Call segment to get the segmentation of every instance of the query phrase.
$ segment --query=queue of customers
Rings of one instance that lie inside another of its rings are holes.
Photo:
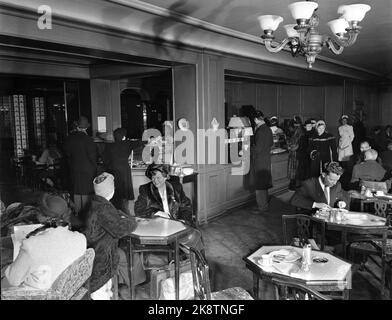
[[[302,125],[301,119],[297,116],[292,120],[286,134],[289,153],[288,170],[288,177],[290,181],[289,189],[294,190],[301,186],[301,182],[312,177],[318,177],[325,169],[327,163],[334,162],[338,162],[343,169],[342,176],[340,181],[344,190],[360,189],[360,181],[364,180],[377,181],[384,181],[391,178],[392,158],[392,137],[379,140],[372,135],[367,136],[366,131],[362,130],[363,124],[358,120],[352,125],[349,124],[349,116],[343,115],[340,119],[340,125],[338,128],[339,137],[337,138],[327,130],[327,124],[322,120],[307,119]],[[386,133],[390,126],[386,126],[385,131]],[[385,133],[385,137],[389,136]]]

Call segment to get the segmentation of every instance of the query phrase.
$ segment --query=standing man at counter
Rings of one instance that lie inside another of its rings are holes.
[[[69,135],[65,143],[64,149],[66,154],[69,166],[72,191],[76,212],[78,213],[88,205],[90,200],[90,196],[94,193],[93,181],[97,173],[97,163],[98,153],[97,148],[92,139],[86,132],[90,125],[86,117],[82,116],[78,119],[76,130]]]
[[[113,200],[112,201],[116,208],[123,211],[128,214],[133,214],[134,208],[134,197],[131,168],[128,162],[132,149],[131,141],[126,139],[127,132],[125,128],[117,128],[113,133],[115,143],[106,144],[103,154],[103,158],[104,164],[109,173],[114,174],[114,184],[115,188]]]
[[[260,110],[256,110],[254,115],[255,127],[254,142],[251,148],[251,156],[250,177],[252,186],[254,186],[256,195],[256,200],[259,213],[267,213],[269,206],[269,200],[268,189],[272,187],[271,164],[271,156],[270,152],[273,144],[273,137],[271,129],[266,124],[264,120],[264,115]]]

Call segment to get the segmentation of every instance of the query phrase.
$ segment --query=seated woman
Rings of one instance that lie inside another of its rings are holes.
[[[109,201],[114,195],[114,178],[111,174],[104,172],[93,180],[95,195],[91,198],[91,203],[85,217],[79,217],[83,221],[81,229],[86,236],[87,240],[88,246],[94,248],[95,252],[95,256],[92,274],[90,280],[91,299],[96,300],[109,300],[112,295],[111,289],[113,276],[117,274],[119,266],[121,275],[127,274],[127,270],[122,270],[122,266],[126,265],[125,255],[118,247],[118,240],[130,234],[136,227],[135,217],[127,215],[123,212],[115,208],[113,204]],[[135,273],[141,269],[141,263],[135,262]]]
[[[204,251],[204,245],[202,239],[201,232],[197,229],[192,219],[192,208],[190,199],[185,194],[181,184],[174,181],[169,181],[169,166],[164,164],[153,164],[149,165],[144,174],[152,181],[139,187],[139,196],[135,203],[135,212],[136,216],[147,218],[152,218],[158,216],[181,221],[194,228],[191,234],[180,240],[180,244],[184,247],[192,247],[202,252]]]
[[[25,203],[15,202],[8,205],[4,212],[0,217],[0,227],[2,237],[8,236],[13,232],[13,227],[17,225],[36,224],[40,224],[42,220],[46,220],[42,215],[40,207],[42,206],[41,201],[44,194],[46,194],[46,197],[51,196],[56,196],[62,198],[66,203],[70,212],[71,218],[74,211],[74,205],[72,201],[68,192],[57,191],[53,191],[49,193],[43,193],[34,195],[31,202]],[[72,226],[74,227],[74,221],[71,221]]]
[[[71,264],[85,253],[86,249],[86,239],[84,235],[78,232],[70,231],[69,222],[69,217],[70,211],[65,200],[60,197],[44,193],[41,199],[39,209],[37,212],[37,219],[43,226],[33,231],[23,241],[18,255],[14,262],[7,267],[5,271],[5,276],[1,284],[2,288],[12,286],[23,286],[29,288],[45,290],[49,289],[58,276]]]

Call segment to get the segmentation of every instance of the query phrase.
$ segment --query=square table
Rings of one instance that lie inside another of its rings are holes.
[[[125,239],[127,240],[128,262],[129,266],[130,294],[132,300],[135,295],[135,289],[132,283],[133,259],[132,255],[134,244],[138,244],[143,246],[144,250],[148,251],[148,249],[154,250],[155,249],[163,247],[172,248],[175,254],[174,260],[175,266],[175,296],[177,301],[179,298],[179,277],[180,273],[179,266],[179,239],[191,232],[191,228],[179,221],[159,217],[150,219],[144,218],[136,218],[137,226],[135,230]]]
[[[347,255],[347,238],[348,234],[362,235],[377,234],[381,235],[387,230],[386,223],[386,218],[381,217],[367,213],[360,212],[346,211],[341,221],[337,221],[336,218],[318,213],[314,215],[317,218],[322,219],[326,222],[326,226],[328,230],[338,231],[341,232],[341,237],[343,256],[345,259]]]
[[[281,245],[275,246],[263,246],[248,256],[244,258],[247,268],[253,272],[253,287],[255,300],[259,298],[259,279],[269,280],[273,278],[284,280],[293,280],[305,285],[317,291],[343,291],[343,299],[348,299],[351,286],[351,264],[329,253],[321,251],[312,250],[312,257],[328,258],[327,263],[312,263],[308,271],[304,271],[301,267],[301,259],[296,262],[290,263],[284,263],[284,265],[292,265],[291,272],[288,267],[285,271],[283,267],[278,268],[274,261],[271,266],[264,266],[258,263],[263,254],[267,254],[277,250],[286,249],[296,251],[302,257],[303,248]]]

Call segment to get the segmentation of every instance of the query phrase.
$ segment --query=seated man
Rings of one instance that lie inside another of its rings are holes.
[[[361,180],[376,181],[380,181],[384,178],[386,171],[377,161],[378,153],[375,149],[370,149],[365,152],[365,161],[361,163],[354,166],[352,174],[351,183],[359,182]]]
[[[348,203],[347,197],[341,187],[339,180],[344,171],[337,162],[331,162],[326,165],[325,171],[320,176],[311,178],[302,182],[302,186],[297,190],[291,199],[291,204],[296,207],[309,210],[316,209],[328,209],[335,206],[339,200]]]
[[[204,250],[204,246],[202,240],[200,231],[196,229],[192,217],[192,208],[190,199],[185,194],[181,184],[173,181],[169,182],[169,166],[162,164],[153,164],[148,166],[145,175],[153,181],[140,186],[138,198],[135,203],[135,212],[136,216],[147,218],[151,218],[159,216],[170,219],[179,220],[188,225],[194,228],[192,233],[180,242],[183,246],[191,246],[199,250]]]

